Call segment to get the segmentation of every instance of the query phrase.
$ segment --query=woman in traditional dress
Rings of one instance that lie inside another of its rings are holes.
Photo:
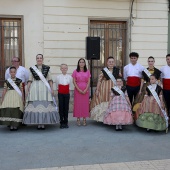
[[[45,125],[50,124],[54,124],[58,123],[59,119],[58,117],[59,117],[57,110],[54,104],[54,100],[53,97],[54,93],[53,88],[53,82],[50,71],[50,67],[46,65],[43,64],[43,55],[39,53],[36,57],[37,65],[30,67],[30,75],[27,86],[28,92],[26,103],[26,107],[24,112],[23,123],[29,125],[38,125],[37,129],[45,129]]]
[[[16,77],[16,69],[13,65],[9,70],[10,70],[10,74],[11,78],[9,78],[5,81],[4,86],[4,88],[2,96],[2,103],[0,111],[0,124],[2,125],[6,125],[11,128],[10,129],[11,131],[19,129],[18,128],[18,126],[22,124],[23,112],[23,106],[24,98],[22,84],[22,80],[17,78]]]
[[[75,87],[74,92],[74,103],[73,116],[77,118],[77,125],[79,126],[81,125],[81,121],[80,118],[83,118],[83,125],[86,126],[86,118],[89,117],[89,94],[90,76],[91,78],[90,72],[91,71],[87,70],[86,64],[84,59],[82,58],[81,57],[78,61],[77,68],[73,73],[72,75],[73,79],[73,83]]]
[[[144,98],[140,106],[136,112],[136,118],[137,116],[136,125],[140,127],[145,128],[146,128],[148,132],[151,128],[153,130],[160,131],[165,130],[167,128],[166,123],[166,118],[167,116],[163,114],[163,111],[162,111],[165,107],[163,100],[162,92],[162,88],[157,84],[157,80],[155,75],[151,75],[150,78],[150,86],[147,86]],[[159,101],[159,105],[156,99],[156,96]],[[156,92],[155,93],[154,95],[152,91]]]
[[[119,68],[115,67],[115,61],[113,57],[108,57],[107,62],[107,67],[101,70],[101,75],[100,73],[99,77],[95,93],[90,104],[90,108],[91,118],[99,122],[103,122],[103,119],[104,113],[106,110],[108,106],[108,103],[110,99],[110,90],[114,85],[113,80],[112,82],[111,78],[114,79],[121,75]]]
[[[127,93],[126,88],[127,87],[123,86],[123,79],[121,78],[117,78],[116,82],[117,86],[115,86],[112,88],[111,89],[111,99],[109,103],[108,109],[106,111],[104,116],[104,120],[103,123],[105,124],[112,125],[116,125],[116,131],[118,130],[122,130],[122,125],[129,125],[133,123],[132,113],[131,108],[131,104],[129,100],[128,94]]]
[[[154,67],[155,60],[154,57],[150,56],[148,59],[148,68],[146,69],[142,72],[142,76],[140,88],[139,92],[133,104],[133,111],[136,112],[136,111],[139,107],[139,106],[143,99],[145,94],[146,88],[150,83],[150,75],[153,74],[157,77],[155,78],[159,80],[158,81],[159,85],[161,85],[160,79],[161,71],[158,69]]]

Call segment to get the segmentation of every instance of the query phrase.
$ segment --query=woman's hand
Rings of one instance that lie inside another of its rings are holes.
[[[30,91],[26,91],[25,95],[25,99],[27,99],[29,92]]]
[[[52,96],[54,96],[54,90],[52,88],[51,91]]]
[[[162,110],[163,109],[165,109],[165,107],[163,103],[161,103]]]
[[[81,89],[80,92],[79,90],[80,94],[84,94],[84,93]]]
[[[95,93],[98,98],[99,92],[97,89]]]
[[[85,89],[83,92],[83,94],[86,94],[88,90],[89,89]]]

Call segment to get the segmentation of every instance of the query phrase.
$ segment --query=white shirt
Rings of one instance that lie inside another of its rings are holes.
[[[170,66],[166,65],[166,66],[161,67],[160,71],[163,72],[161,74],[161,78],[170,79]]]
[[[130,63],[124,67],[124,78],[126,81],[128,76],[129,77],[133,76],[141,78],[142,76],[142,72],[144,69],[144,68],[141,64],[137,63],[134,65]]]
[[[69,89],[71,87],[72,79],[72,77],[70,75],[66,74],[66,75],[61,74],[57,76],[56,79],[56,86],[58,90],[58,86],[59,84],[62,85],[69,85]]]
[[[21,66],[18,67],[20,68],[18,68],[16,73],[16,77],[22,80],[22,82],[26,84],[29,78],[29,72],[25,67]],[[5,80],[8,80],[6,79],[11,78],[9,70],[11,68],[8,68],[5,73]]]

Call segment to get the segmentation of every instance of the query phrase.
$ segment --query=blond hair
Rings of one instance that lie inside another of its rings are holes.
[[[60,68],[65,65],[66,66],[68,67],[68,65],[64,63],[63,62],[60,66]]]

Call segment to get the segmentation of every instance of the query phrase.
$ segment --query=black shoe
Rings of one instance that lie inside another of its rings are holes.
[[[64,125],[61,124],[60,127],[60,129],[64,129]]]
[[[150,129],[148,128],[145,130],[148,132],[150,132]]]
[[[17,131],[18,129],[19,128],[14,128],[13,131]]]
[[[66,123],[65,128],[69,128],[68,123],[67,125]]]
[[[45,130],[45,127],[41,127],[41,130]]]
[[[41,126],[40,128],[38,125],[37,130],[41,130]]]
[[[116,125],[115,130],[118,131],[119,131],[119,129],[118,125]]]

